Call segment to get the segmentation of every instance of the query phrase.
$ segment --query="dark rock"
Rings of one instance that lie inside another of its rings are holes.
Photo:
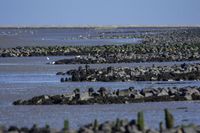
[[[15,126],[10,126],[8,130],[9,131],[19,131],[19,129]]]
[[[60,81],[62,82],[65,82],[65,79],[63,78],[62,77]]]

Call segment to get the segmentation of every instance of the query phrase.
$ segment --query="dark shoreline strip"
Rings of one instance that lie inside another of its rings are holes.
[[[131,87],[128,89],[119,90],[115,91],[112,91],[103,87],[100,87],[98,91],[94,91],[94,89],[89,87],[88,92],[80,92],[80,90],[79,89],[75,89],[73,94],[69,94],[53,95],[54,96],[47,95],[37,96],[32,98],[28,100],[18,100],[12,103],[15,105],[51,105],[58,104],[63,105],[61,104],[74,105],[78,105],[99,104],[121,104],[130,103],[149,102],[153,102],[174,101],[181,101],[200,100],[200,88],[198,87],[194,87],[172,88],[161,88],[147,89],[137,90]]]

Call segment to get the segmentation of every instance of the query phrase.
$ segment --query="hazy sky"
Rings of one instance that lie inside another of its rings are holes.
[[[0,25],[88,25],[124,25],[128,24],[135,25],[200,25],[200,0],[0,0]]]

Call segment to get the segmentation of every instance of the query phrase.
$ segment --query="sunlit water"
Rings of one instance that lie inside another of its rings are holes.
[[[48,94],[53,94],[72,93],[74,88],[81,88],[81,91],[86,91],[90,87],[97,89],[102,86],[114,89],[123,89],[134,86],[137,89],[152,87],[164,87],[175,86],[179,87],[186,86],[200,86],[200,82],[196,81],[168,82],[97,82],[72,82],[60,83],[60,76],[54,75],[59,71],[66,71],[73,68],[78,68],[79,65],[50,65],[46,63],[65,58],[72,58],[70,57],[59,56],[61,57],[50,57],[49,61],[44,57],[34,57],[0,58],[0,123],[7,126],[11,125],[24,126],[30,126],[35,123],[43,127],[46,123],[55,128],[62,128],[64,119],[69,119],[71,128],[76,128],[82,125],[89,123],[95,119],[97,119],[102,122],[108,120],[114,120],[117,118],[126,118],[131,119],[136,118],[136,112],[143,110],[145,114],[145,119],[147,124],[157,128],[160,121],[164,121],[163,108],[169,108],[175,116],[176,124],[182,124],[194,122],[195,123],[200,123],[199,115],[200,111],[200,102],[168,102],[146,103],[128,104],[120,105],[116,104],[110,105],[75,105],[71,106],[63,105],[39,106],[12,106],[12,101],[19,99],[27,99],[37,95]],[[94,64],[90,66],[92,67],[119,66],[128,66],[132,67],[139,66],[151,66],[152,63],[121,63],[119,64]],[[179,64],[183,62],[167,62],[163,63],[153,63],[158,65],[168,65]],[[194,62],[186,62],[189,63],[196,63]],[[177,109],[182,108],[184,109]]]

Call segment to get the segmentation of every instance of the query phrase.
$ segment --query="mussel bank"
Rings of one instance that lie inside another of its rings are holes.
[[[193,80],[199,80],[200,78],[200,65],[199,63],[191,64],[186,64],[184,63],[179,65],[165,66],[155,66],[155,65],[148,67],[138,66],[140,67],[116,67],[96,68],[90,68],[89,64],[84,66],[86,67],[81,67],[81,66],[77,69],[73,69],[66,72],[57,72],[57,75],[69,75],[72,77],[66,77],[61,78],[61,82],[66,82],[73,81],[77,82],[82,81],[93,81],[91,82],[100,81],[106,82],[123,81],[172,81]]]
[[[18,100],[12,103],[15,105],[43,105],[64,104],[72,105],[89,104],[118,104],[142,102],[151,102],[170,101],[174,101],[195,100],[200,100],[200,88],[198,87],[193,87],[187,86],[189,87],[177,88],[176,87],[170,88],[148,88],[140,90],[138,90],[133,87],[127,88],[129,89],[115,90],[113,91],[107,88],[103,87],[100,87],[96,92],[94,88],[89,88],[87,92],[80,92],[80,89],[75,89],[72,94],[49,95],[45,95],[37,96],[27,100]]]

